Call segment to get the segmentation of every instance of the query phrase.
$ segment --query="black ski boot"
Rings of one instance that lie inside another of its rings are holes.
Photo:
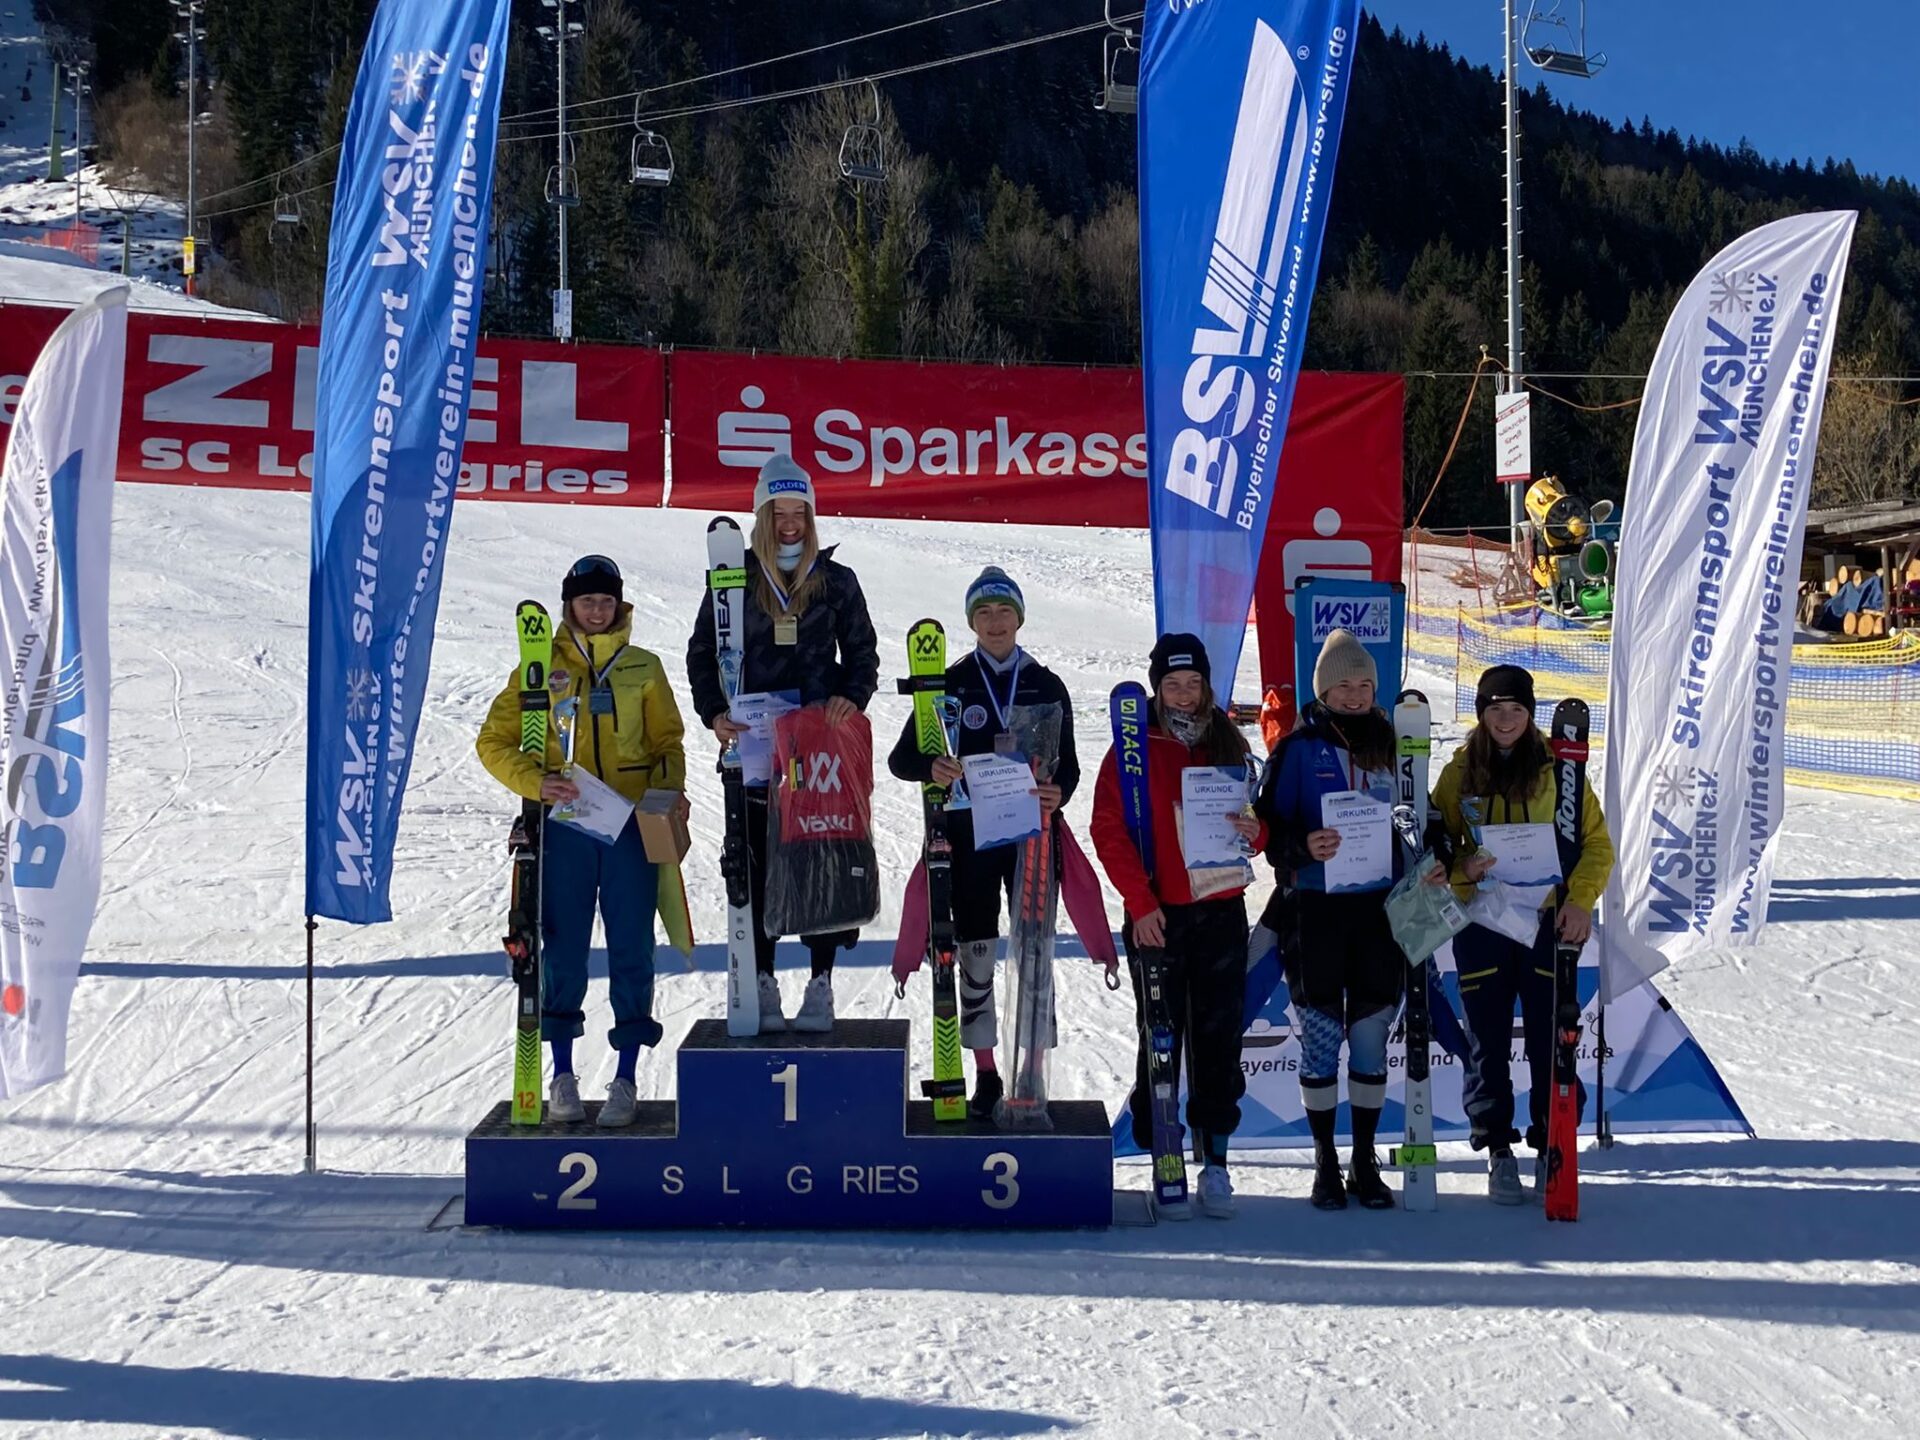
[[[1004,1091],[1003,1081],[997,1071],[983,1070],[977,1073],[975,1089],[968,1102],[968,1113],[971,1118],[992,1120],[996,1103],[1002,1098]]]
[[[1347,1185],[1355,1201],[1363,1208],[1378,1210],[1393,1208],[1395,1204],[1393,1193],[1380,1174],[1374,1147],[1374,1138],[1380,1113],[1379,1109],[1354,1106],[1351,1110],[1354,1142],[1351,1167],[1347,1179]]]
[[[1307,1111],[1310,1128],[1313,1132],[1316,1170],[1310,1201],[1316,1209],[1337,1210],[1346,1208],[1347,1196],[1334,1137],[1336,1111],[1330,1109]]]

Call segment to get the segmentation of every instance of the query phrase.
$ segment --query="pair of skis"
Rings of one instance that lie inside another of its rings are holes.
[[[525,799],[510,836],[511,882],[507,933],[503,940],[515,993],[514,1073],[509,1122],[514,1125],[538,1126],[542,1118],[540,1035],[542,983],[540,918],[541,854],[545,808],[539,799]],[[517,605],[515,623],[519,654],[520,751],[533,757],[544,772],[551,699],[547,685],[554,639],[549,614],[537,601],[526,600]]]
[[[1549,1221],[1576,1221],[1578,1217],[1577,1147],[1580,1104],[1577,1062],[1582,1027],[1577,982],[1581,946],[1556,942],[1554,964],[1553,1062],[1547,1133],[1545,1213]],[[1584,701],[1568,698],[1557,705],[1550,726],[1549,747],[1554,759],[1555,834],[1563,876],[1570,877],[1581,855],[1590,712]]]
[[[1402,1170],[1402,1206],[1410,1212],[1430,1212],[1437,1208],[1437,1153],[1434,1140],[1430,1071],[1431,1021],[1429,998],[1433,961],[1431,956],[1414,966],[1407,984],[1403,1026],[1406,1051],[1404,1143],[1389,1150],[1389,1166]],[[1429,775],[1431,748],[1431,714],[1427,697],[1416,689],[1401,690],[1392,713],[1396,738],[1397,817],[1406,817],[1405,841],[1409,865],[1418,863],[1429,819]]]
[[[962,1122],[967,1116],[957,988],[955,932],[952,911],[951,846],[946,827],[947,788],[930,780],[922,785],[929,926],[927,953],[931,970],[933,1075],[921,1084],[923,1093],[932,1100],[935,1121]],[[907,633],[909,677],[898,682],[898,692],[912,696],[917,746],[921,754],[937,758],[950,754],[945,721],[946,636],[940,621],[929,618],[917,622]]]
[[[727,1034],[732,1038],[758,1035],[761,1022],[751,903],[751,860],[748,831],[746,787],[737,740],[724,744],[718,764],[723,786],[725,825],[721,862],[728,914]],[[730,706],[740,692],[744,667],[745,540],[736,521],[724,516],[711,520],[707,533],[708,575],[717,658],[723,693]]]
[[[1164,948],[1135,943],[1134,951],[1141,991],[1142,1019],[1148,1044],[1148,1075],[1151,1105],[1151,1161],[1155,1207],[1168,1217],[1188,1215],[1189,1195],[1184,1149],[1185,1131],[1178,1117],[1179,1086],[1174,1019],[1166,990],[1166,958]],[[1151,881],[1154,863],[1147,757],[1149,710],[1147,690],[1131,680],[1115,687],[1110,696],[1110,717],[1123,813],[1130,837]]]

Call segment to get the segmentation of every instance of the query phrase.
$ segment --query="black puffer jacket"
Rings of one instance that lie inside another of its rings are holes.
[[[832,559],[832,548],[822,550],[815,565],[824,587],[799,618],[797,643],[786,647],[775,643],[773,618],[756,599],[761,570],[751,551],[746,558],[743,692],[797,691],[802,706],[842,696],[864,711],[878,683],[877,639],[855,572]],[[711,594],[704,594],[687,649],[687,668],[694,709],[708,727],[727,707],[718,669]]]

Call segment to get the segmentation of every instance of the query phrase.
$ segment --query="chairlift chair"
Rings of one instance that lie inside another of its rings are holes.
[[[636,134],[631,145],[631,181],[637,185],[664,187],[671,185],[674,175],[674,162],[670,145],[663,135],[643,127]]]
[[[573,164],[550,166],[547,172],[544,188],[546,203],[556,206],[577,206],[581,201],[577,171]]]
[[[1114,19],[1112,0],[1105,0],[1104,11],[1108,32],[1103,38],[1102,92],[1094,107],[1105,113],[1131,114],[1138,112],[1139,46],[1134,33]]]
[[[275,195],[273,207],[273,219],[276,226],[298,226],[302,221],[303,217],[297,198],[284,192]]]
[[[1578,26],[1561,13],[1564,0],[1551,0],[1543,14],[1539,0],[1532,0],[1522,26],[1521,45],[1530,62],[1546,72],[1580,78],[1591,78],[1606,66],[1607,58],[1603,52],[1588,53],[1585,40],[1585,0],[1578,0]],[[1544,31],[1544,43],[1535,43],[1536,26]]]
[[[884,137],[879,127],[881,122],[880,99],[877,87],[869,82],[873,103],[873,121],[869,124],[856,122],[848,127],[844,134],[838,157],[839,168],[842,176],[857,183],[884,183],[887,177]]]
[[[1138,113],[1139,50],[1130,32],[1109,32],[1103,39],[1103,88],[1100,98],[1095,101],[1095,108],[1105,113],[1120,114]]]

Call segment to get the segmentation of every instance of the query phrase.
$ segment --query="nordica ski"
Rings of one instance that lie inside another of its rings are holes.
[[[514,1078],[509,1123],[538,1126],[542,1117],[541,1063],[540,1052],[542,989],[540,921],[541,849],[544,808],[539,799],[525,799],[510,836],[511,880],[508,931],[503,941],[515,990]],[[532,756],[544,774],[550,701],[548,678],[552,649],[552,632],[549,614],[537,601],[525,600],[516,607],[516,629],[519,657],[520,752]]]
[[[1149,1045],[1149,1081],[1151,1090],[1153,1191],[1157,1209],[1171,1218],[1189,1215],[1184,1128],[1179,1119],[1179,1101],[1173,1018],[1165,987],[1165,950],[1136,945],[1143,1018]],[[1154,867],[1147,757],[1149,707],[1146,689],[1137,682],[1123,682],[1111,691],[1110,715],[1123,811],[1130,836],[1151,879]]]
[[[935,1121],[963,1121],[967,1113],[959,1018],[952,901],[951,848],[946,827],[947,787],[929,780],[922,788],[925,829],[924,863],[927,883],[929,928],[927,951],[932,980],[932,1079],[922,1082],[922,1092],[932,1100]],[[935,619],[922,619],[907,634],[909,677],[898,682],[898,690],[913,699],[916,740],[921,754],[936,757],[950,754],[942,713],[945,696],[946,638],[942,625]]]
[[[757,1035],[760,1029],[759,997],[752,924],[746,790],[737,741],[723,746],[719,764],[725,800],[725,827],[721,863],[728,908],[727,1034],[734,1037]],[[744,655],[745,542],[737,523],[724,515],[711,521],[708,528],[708,583],[711,596],[717,660],[723,692],[730,705],[741,689]]]
[[[1554,1004],[1552,1078],[1547,1130],[1545,1212],[1548,1220],[1576,1221],[1578,1217],[1577,1149],[1580,1103],[1577,1067],[1582,1015],[1577,985],[1580,946],[1556,942],[1554,958]],[[1589,710],[1584,700],[1561,700],[1552,717],[1548,744],[1554,759],[1555,801],[1554,822],[1562,876],[1570,876],[1581,855],[1586,765],[1588,757]]]
[[[1433,961],[1431,956],[1413,968],[1407,984],[1404,1020],[1406,1063],[1404,1144],[1389,1151],[1389,1163],[1403,1172],[1402,1204],[1407,1211],[1430,1211],[1437,1208],[1437,1165],[1431,1101],[1429,984]],[[1397,743],[1398,804],[1411,811],[1409,864],[1419,861],[1427,828],[1429,801],[1428,778],[1431,747],[1431,714],[1426,695],[1409,688],[1398,695],[1393,714]]]

